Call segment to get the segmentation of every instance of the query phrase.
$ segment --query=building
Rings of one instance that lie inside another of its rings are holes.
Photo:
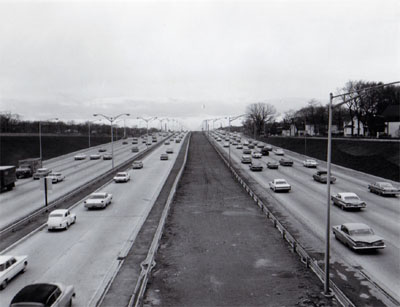
[[[385,127],[385,134],[392,137],[396,138],[400,138],[400,105],[389,105],[382,113],[383,119],[384,117]]]

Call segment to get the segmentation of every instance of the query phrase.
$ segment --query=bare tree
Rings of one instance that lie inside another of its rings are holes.
[[[261,131],[264,131],[264,125],[271,122],[275,119],[276,113],[276,109],[273,105],[266,103],[258,102],[260,103],[255,103],[248,105],[246,110],[247,118],[246,120],[247,124],[251,124],[253,126],[251,130],[254,132],[254,136],[259,135]]]

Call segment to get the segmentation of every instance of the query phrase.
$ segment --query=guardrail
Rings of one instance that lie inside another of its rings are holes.
[[[322,283],[325,281],[325,273],[319,266],[317,260],[311,257],[298,241],[294,238],[286,228],[272,212],[268,208],[249,186],[240,176],[232,165],[211,139],[206,135],[207,139],[216,151],[238,181],[267,217],[273,224],[276,229],[282,234],[282,238],[291,246],[293,252],[298,254],[302,263],[303,263],[315,273]],[[347,307],[356,307],[350,300],[331,279],[330,281],[331,291],[341,305]]]

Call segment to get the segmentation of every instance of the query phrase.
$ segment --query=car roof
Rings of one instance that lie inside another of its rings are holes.
[[[369,226],[363,223],[346,223],[342,225],[347,228],[347,229],[351,231],[351,230],[371,228]]]
[[[115,175],[126,175],[129,173],[125,172],[119,172]]]
[[[38,284],[27,285],[16,294],[10,304],[18,303],[27,302],[32,302],[45,304],[48,298],[58,287],[57,285],[53,284],[38,283]]]
[[[357,194],[356,194],[352,192],[341,192],[337,194],[341,195],[339,196],[345,197],[354,196],[358,197]]]
[[[142,161],[141,160],[137,160],[132,163],[142,163]]]
[[[57,213],[55,214],[60,213],[62,214],[68,211],[68,209],[58,209],[51,211],[50,214]]]
[[[285,181],[286,183],[286,179],[280,178],[276,179],[273,180],[275,181]]]
[[[92,193],[90,196],[100,195],[98,196],[102,195],[100,196],[105,196],[108,194],[104,192],[96,192],[98,193]]]
[[[7,255],[0,255],[0,264],[4,263],[10,259],[14,257],[15,256]]]

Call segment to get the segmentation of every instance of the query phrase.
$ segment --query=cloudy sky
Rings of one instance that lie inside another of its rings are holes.
[[[19,114],[25,119],[45,119],[55,117],[65,120],[91,120],[93,112],[113,116],[125,111],[135,116],[179,117],[190,129],[198,129],[205,118],[242,114],[249,103],[266,102],[273,104],[281,114],[287,110],[301,108],[313,97],[325,104],[330,94],[350,80],[360,80],[390,82],[400,80],[400,0],[329,0],[199,1],[9,1],[0,0],[0,110]]]

